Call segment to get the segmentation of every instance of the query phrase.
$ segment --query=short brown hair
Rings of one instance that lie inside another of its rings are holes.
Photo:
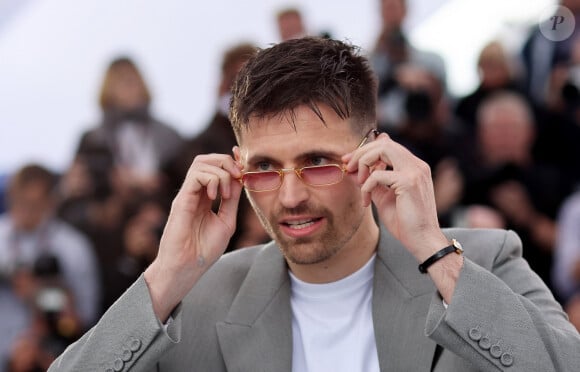
[[[291,7],[292,8],[285,8],[278,11],[276,15],[276,19],[279,20],[284,17],[287,16],[295,16],[300,18],[303,16],[302,15],[299,9]]]
[[[57,176],[52,172],[43,166],[36,164],[29,164],[22,167],[11,176],[9,180],[8,194],[9,196],[15,191],[29,186],[35,184],[41,184],[45,189],[48,194],[52,194],[57,184]]]
[[[257,52],[258,48],[254,45],[250,43],[240,43],[226,50],[223,57],[221,68],[222,74],[228,73],[235,69],[240,62],[245,62]]]
[[[257,52],[258,48],[254,45],[250,43],[242,43],[234,46],[225,51],[222,61],[221,70],[220,95],[230,91],[237,75],[241,68],[247,61],[251,57]]]
[[[368,60],[359,54],[359,48],[340,41],[315,37],[307,37],[285,41],[260,51],[248,61],[239,74],[234,84],[230,113],[230,119],[239,142],[241,130],[247,127],[251,117],[269,117],[282,114],[288,114],[290,118],[294,119],[294,109],[302,105],[307,105],[324,122],[318,105],[323,104],[328,106],[342,119],[350,119],[354,129],[364,129],[376,125],[376,112],[377,82]]]

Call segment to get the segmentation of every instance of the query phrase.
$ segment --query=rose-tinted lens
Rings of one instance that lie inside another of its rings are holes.
[[[279,186],[280,182],[280,175],[276,172],[257,172],[255,173],[248,173],[244,174],[242,179],[245,187],[250,190],[259,191],[270,190],[275,189]]]
[[[339,166],[335,165],[328,165],[324,166],[307,167],[303,168],[301,174],[303,180],[307,183],[314,186],[319,185],[327,185],[337,183],[341,181],[343,176],[342,170]]]

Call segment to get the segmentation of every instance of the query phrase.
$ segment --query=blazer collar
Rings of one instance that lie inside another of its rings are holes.
[[[290,301],[290,283],[286,263],[278,247],[272,242],[261,248],[225,319],[216,325],[219,341],[228,371],[291,371],[292,357],[292,315]],[[430,370],[436,344],[426,337],[424,329],[427,312],[435,288],[427,276],[419,273],[416,261],[396,239],[381,227],[375,270],[373,294],[373,320],[380,366],[382,371],[403,370]]]

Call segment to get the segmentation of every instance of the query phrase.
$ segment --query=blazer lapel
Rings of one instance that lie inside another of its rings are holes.
[[[417,263],[413,256],[393,237],[382,227],[375,269],[373,293],[373,319],[377,349],[381,371],[427,371],[431,370],[436,347],[436,343],[425,336],[425,323],[428,310],[435,288],[428,276],[421,274],[417,269]]]
[[[217,324],[217,331],[220,345],[228,371],[290,371],[292,362],[292,320],[290,300],[290,287],[286,264],[278,248],[274,243],[270,243],[262,249],[251,268],[235,299],[225,320]]]
[[[269,243],[259,253],[236,297],[225,320],[216,325],[220,345],[228,371],[292,371],[292,318],[290,300],[290,284],[285,261],[275,243]],[[373,293],[373,322],[381,371],[430,371],[437,344],[425,335],[426,316],[435,288],[428,276],[418,273],[416,260],[402,245],[382,227],[376,260]]]

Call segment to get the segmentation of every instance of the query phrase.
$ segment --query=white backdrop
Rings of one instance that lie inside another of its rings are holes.
[[[330,31],[335,38],[348,39],[366,49],[371,48],[379,29],[378,0],[293,0],[213,0],[209,2],[182,0],[0,0],[0,53],[0,174],[10,172],[26,162],[37,161],[59,171],[68,165],[80,134],[99,119],[97,96],[103,72],[111,58],[125,53],[136,59],[149,84],[154,96],[154,112],[162,119],[172,124],[186,137],[198,132],[210,118],[215,100],[221,55],[224,49],[238,42],[250,40],[262,47],[277,41],[274,15],[280,8],[290,5],[299,7],[304,13],[311,32]],[[475,59],[483,43],[500,34],[511,36],[514,45],[518,43],[517,33],[506,32],[506,22],[513,24],[520,30],[522,25],[534,23],[543,8],[554,2],[550,0],[409,0],[411,11],[407,25],[414,43],[421,47],[440,52],[447,62],[450,89],[456,94],[466,94],[476,83]]]

